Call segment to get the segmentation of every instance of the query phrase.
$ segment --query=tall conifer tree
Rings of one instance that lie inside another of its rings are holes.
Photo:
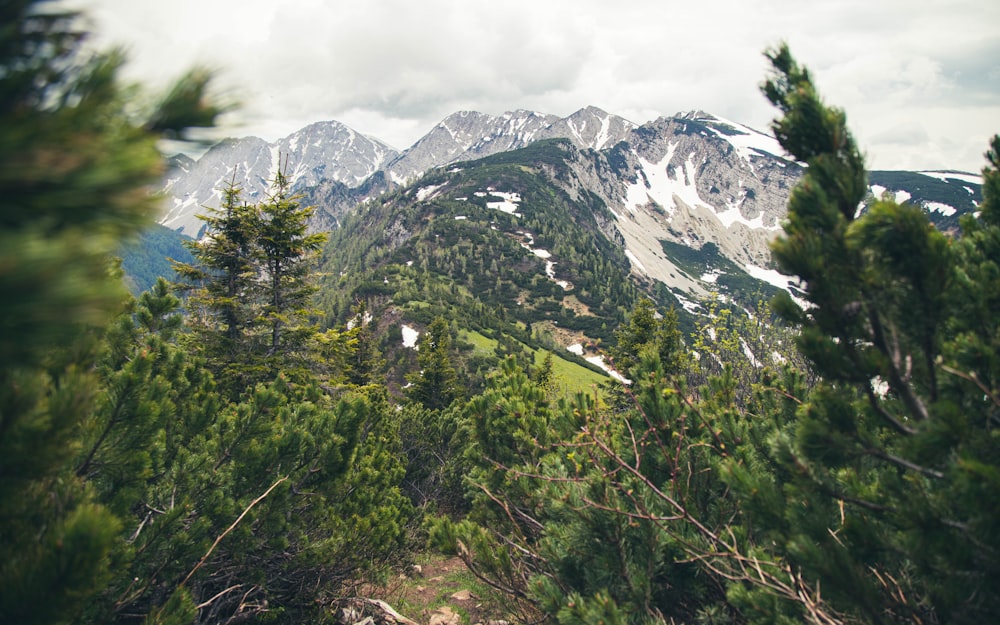
[[[258,243],[263,276],[262,319],[268,331],[266,353],[268,357],[289,361],[302,356],[308,341],[317,331],[310,319],[311,311],[310,301],[317,288],[314,279],[316,256],[326,239],[326,234],[308,232],[308,222],[314,211],[314,207],[302,206],[299,202],[301,196],[290,193],[290,181],[283,169],[287,167],[287,160],[276,173],[270,195],[260,206],[260,231]]]
[[[222,190],[222,203],[219,209],[210,208],[207,213],[199,216],[205,223],[205,235],[199,240],[187,244],[197,263],[174,263],[174,269],[183,282],[181,289],[189,292],[187,303],[189,324],[194,327],[201,347],[217,371],[223,367],[222,363],[242,360],[250,349],[254,309],[253,297],[257,276],[255,261],[255,248],[260,229],[260,221],[257,209],[243,201],[241,188],[237,185],[234,172],[232,181]]]
[[[447,321],[442,317],[436,317],[418,342],[418,361],[419,371],[407,377],[411,384],[408,390],[408,396],[428,409],[443,409],[462,396],[462,389],[459,383],[457,373],[451,361],[451,337]]]

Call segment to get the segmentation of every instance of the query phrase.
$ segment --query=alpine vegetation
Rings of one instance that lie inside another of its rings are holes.
[[[89,52],[78,17],[53,2],[21,0],[0,8],[0,184],[4,188],[0,277],[0,622],[37,624],[428,623],[697,624],[984,623],[1000,612],[1000,328],[1000,136],[992,139],[982,176],[950,171],[868,172],[842,112],[822,102],[810,75],[783,46],[766,53],[772,68],[762,91],[779,112],[770,136],[699,111],[637,126],[589,106],[566,119],[523,111],[497,116],[458,112],[402,153],[335,123],[317,123],[281,141],[235,140],[167,169],[156,142],[213,122],[224,106],[212,102],[210,73],[195,69],[146,109],[119,78],[122,56]],[[188,255],[138,295],[128,294],[122,253],[142,255],[140,234],[157,220],[186,234]],[[462,573],[459,593],[444,576],[418,577],[442,560]],[[166,198],[150,194],[165,179]]]

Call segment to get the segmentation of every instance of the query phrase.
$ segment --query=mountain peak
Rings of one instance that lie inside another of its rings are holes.
[[[568,117],[585,116],[605,117],[610,115],[605,110],[593,105],[589,105],[579,109]]]
[[[683,112],[678,112],[673,118],[691,121],[703,121],[708,120],[715,121],[719,119],[715,116],[705,112],[705,111],[699,109]]]

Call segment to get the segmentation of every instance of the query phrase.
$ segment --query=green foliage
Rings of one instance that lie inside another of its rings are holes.
[[[369,318],[369,314],[366,304],[361,303],[355,308],[354,325],[349,331],[352,343],[352,351],[345,364],[345,372],[349,382],[358,385],[376,384],[378,375],[382,372],[386,362],[381,356],[377,342],[374,320]]]
[[[195,329],[196,349],[200,349],[217,376],[226,383],[233,382],[234,386],[245,388],[254,375],[246,370],[258,366],[250,356],[260,350],[254,332],[259,310],[255,295],[257,272],[254,243],[258,237],[260,226],[258,209],[243,202],[240,189],[233,180],[222,192],[222,206],[201,217],[206,223],[210,235],[186,244],[195,260],[192,264],[174,262],[174,268],[183,283],[179,288],[190,292],[187,298],[188,322]]]
[[[999,609],[996,532],[1000,522],[994,505],[996,483],[987,478],[997,467],[995,377],[996,328],[993,319],[970,323],[970,307],[996,297],[997,283],[977,270],[996,257],[991,181],[997,177],[995,155],[985,173],[982,219],[965,219],[963,238],[953,242],[932,227],[921,209],[883,199],[858,218],[854,213],[865,192],[864,164],[846,127],[843,113],[822,105],[807,74],[783,47],[770,55],[776,71],[764,92],[785,113],[774,129],[785,149],[810,166],[790,198],[786,234],[774,243],[774,256],[784,271],[801,276],[811,308],[803,310],[787,299],[778,304],[779,311],[800,328],[799,347],[823,380],[803,401],[794,420],[774,426],[774,460],[781,473],[782,493],[762,500],[760,490],[739,488],[749,505],[770,522],[755,525],[760,530],[777,532],[784,540],[776,554],[822,591],[826,609],[868,622],[983,622]]]
[[[749,400],[762,376],[769,369],[792,367],[804,373],[811,371],[807,362],[798,351],[796,341],[798,334],[771,311],[765,301],[760,301],[754,306],[744,309],[724,305],[714,297],[704,302],[705,315],[699,319],[688,343],[697,365],[688,369],[686,375],[688,386],[699,389],[713,378],[725,375],[733,378],[736,390],[735,401],[742,406]]]
[[[289,179],[279,170],[272,186],[271,196],[260,206],[258,241],[259,257],[267,287],[263,299],[262,320],[269,330],[270,339],[267,343],[267,355],[273,357],[280,354],[287,360],[301,354],[315,330],[309,320],[311,297],[316,291],[315,283],[311,279],[316,253],[327,239],[325,234],[307,232],[309,218],[315,210],[311,207],[301,207],[298,202],[299,196],[289,196]]]
[[[296,622],[314,617],[320,600],[369,574],[377,574],[401,557],[411,510],[399,487],[405,469],[393,414],[381,390],[369,388],[334,400],[312,386],[292,386],[281,375],[269,386],[258,385],[237,404],[221,398],[203,364],[176,346],[179,302],[162,280],[109,330],[96,409],[85,422],[75,473],[90,484],[99,500],[126,523],[110,556],[115,574],[100,599],[88,605],[87,622],[125,622],[140,614],[154,622],[195,618],[200,624],[270,614],[281,622]]]
[[[467,511],[463,479],[467,469],[466,464],[462,456],[467,442],[461,427],[462,423],[460,406],[457,402],[447,409],[429,409],[415,403],[408,403],[402,407],[399,416],[399,435],[403,451],[406,456],[406,473],[401,485],[414,504],[423,508],[432,507],[439,513],[459,514]]]
[[[473,569],[547,614],[571,624],[604,618],[631,623],[655,622],[660,618],[690,619],[700,608],[723,600],[717,587],[713,588],[691,562],[684,562],[687,545],[699,538],[681,523],[669,524],[679,511],[671,502],[682,501],[691,514],[701,519],[731,519],[732,507],[723,505],[721,485],[711,479],[709,459],[726,447],[717,443],[721,434],[686,416],[684,394],[675,390],[667,381],[653,337],[646,337],[633,371],[637,381],[628,405],[624,400],[613,410],[598,406],[583,395],[571,403],[550,404],[544,392],[509,360],[486,393],[470,401],[466,409],[474,440],[467,454],[474,468],[469,472],[474,494],[472,516],[480,525],[460,524],[451,530]],[[652,322],[651,307],[640,304],[635,323],[622,336],[637,335],[644,319]]]
[[[146,225],[155,207],[146,190],[160,174],[160,157],[154,144],[168,124],[147,125],[160,111],[138,111],[128,106],[129,92],[116,79],[123,60],[119,52],[93,56],[82,51],[78,17],[43,1],[20,0],[4,3],[0,9],[0,193],[0,405],[0,614],[2,622],[53,623],[69,621],[109,577],[109,554],[120,524],[108,508],[93,502],[92,492],[74,470],[73,459],[81,445],[79,424],[99,403],[95,365],[98,349],[88,328],[105,324],[123,296],[120,282],[110,269],[108,259],[124,238]],[[203,96],[207,82],[194,89]]]
[[[407,394],[410,399],[431,410],[440,410],[446,408],[463,396],[463,390],[459,385],[457,373],[451,361],[451,349],[452,339],[447,321],[442,317],[437,317],[418,340],[417,372],[407,377],[411,385],[407,390]]]
[[[301,381],[308,377],[309,355],[318,332],[312,318],[311,299],[316,290],[313,270],[317,253],[326,235],[307,232],[307,222],[314,209],[298,205],[299,196],[288,196],[288,179],[279,170],[268,198],[259,205],[250,205],[242,201],[242,192],[233,179],[223,191],[222,206],[201,217],[206,223],[208,235],[188,244],[197,262],[191,264],[175,262],[174,267],[183,282],[181,288],[190,292],[187,302],[193,313],[190,318],[198,337],[193,346],[204,354],[223,385],[236,395],[257,382],[270,380],[280,371]]]
[[[651,300],[643,298],[639,300],[629,319],[615,331],[616,345],[608,351],[613,364],[621,370],[627,372],[638,364],[645,350],[653,350],[664,368],[674,374],[682,369],[685,359],[676,310],[671,308],[665,315],[660,315],[655,309]]]

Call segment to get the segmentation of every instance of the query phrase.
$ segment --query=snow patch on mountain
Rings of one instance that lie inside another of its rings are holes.
[[[402,338],[402,345],[408,348],[417,349],[417,343],[420,333],[415,329],[408,325],[404,324],[401,326]]]
[[[932,212],[938,212],[945,216],[951,217],[957,213],[957,209],[949,205],[938,202],[928,201],[924,203],[924,208]]]
[[[782,230],[781,224],[776,222],[769,226],[764,223],[765,216],[763,212],[758,213],[757,217],[750,219],[746,219],[742,214],[737,203],[727,204],[727,210],[720,213],[716,213],[716,216],[725,228],[728,229],[738,223],[752,229],[757,229],[769,231],[778,231]]]
[[[625,253],[626,257],[628,258],[633,267],[634,267],[644,274],[648,274],[648,272],[644,265],[632,251],[626,248]]]
[[[697,303],[685,297],[683,293],[681,293],[676,290],[671,290],[671,292],[674,296],[681,304],[681,305],[687,312],[696,314],[701,312],[701,306]]]
[[[710,130],[733,146],[739,156],[753,169],[752,158],[758,156],[760,152],[784,159],[784,150],[778,141],[772,136],[720,117],[714,116],[709,116],[709,120],[715,120],[726,127],[725,132],[714,123],[708,122],[707,126]]]
[[[501,198],[501,201],[486,202],[487,208],[499,210],[517,217],[523,216],[518,212],[518,206],[521,202],[521,198],[519,194],[515,192],[510,193],[489,189],[487,193],[479,195],[484,192],[477,192],[476,195],[482,197],[486,195]]]
[[[650,203],[654,202],[667,211],[668,215],[672,215],[675,209],[674,194],[689,204],[705,204],[699,196],[693,180],[682,179],[682,173],[678,173],[676,168],[669,167],[679,143],[673,142],[668,144],[666,154],[659,162],[653,163],[637,155],[641,168],[636,180],[626,191],[626,207],[633,211]],[[671,176],[670,169],[674,170],[675,176]]]
[[[447,182],[441,184],[422,187],[417,190],[416,197],[418,201],[423,201],[430,199],[439,195],[438,191],[443,187],[447,185]]]
[[[631,381],[623,377],[621,374],[605,363],[603,354],[593,356],[585,357],[586,361],[597,366],[606,372],[608,375],[625,384],[631,384]],[[578,356],[584,357],[585,352],[582,344],[574,344],[566,347],[567,350]]]
[[[919,171],[920,174],[947,182],[950,180],[956,180],[978,185],[983,185],[983,176],[962,172],[940,171]]]
[[[900,204],[909,200],[912,198],[912,194],[905,190],[894,190],[890,196],[893,201]],[[889,189],[881,185],[874,184],[869,187],[872,194],[876,199],[882,199]]]
[[[548,279],[558,285],[565,291],[571,290],[574,286],[569,281],[557,279],[555,272],[556,261],[551,260],[552,256],[551,252],[545,249],[532,247],[534,243],[534,237],[530,232],[522,231],[518,231],[517,234],[524,237],[525,240],[520,242],[521,247],[527,250],[535,256],[546,261],[545,268],[545,273]]]
[[[742,267],[750,276],[786,291],[798,305],[806,309],[810,306],[807,302],[799,297],[796,287],[798,284],[798,278],[783,274],[776,270],[763,268],[748,264]]]

